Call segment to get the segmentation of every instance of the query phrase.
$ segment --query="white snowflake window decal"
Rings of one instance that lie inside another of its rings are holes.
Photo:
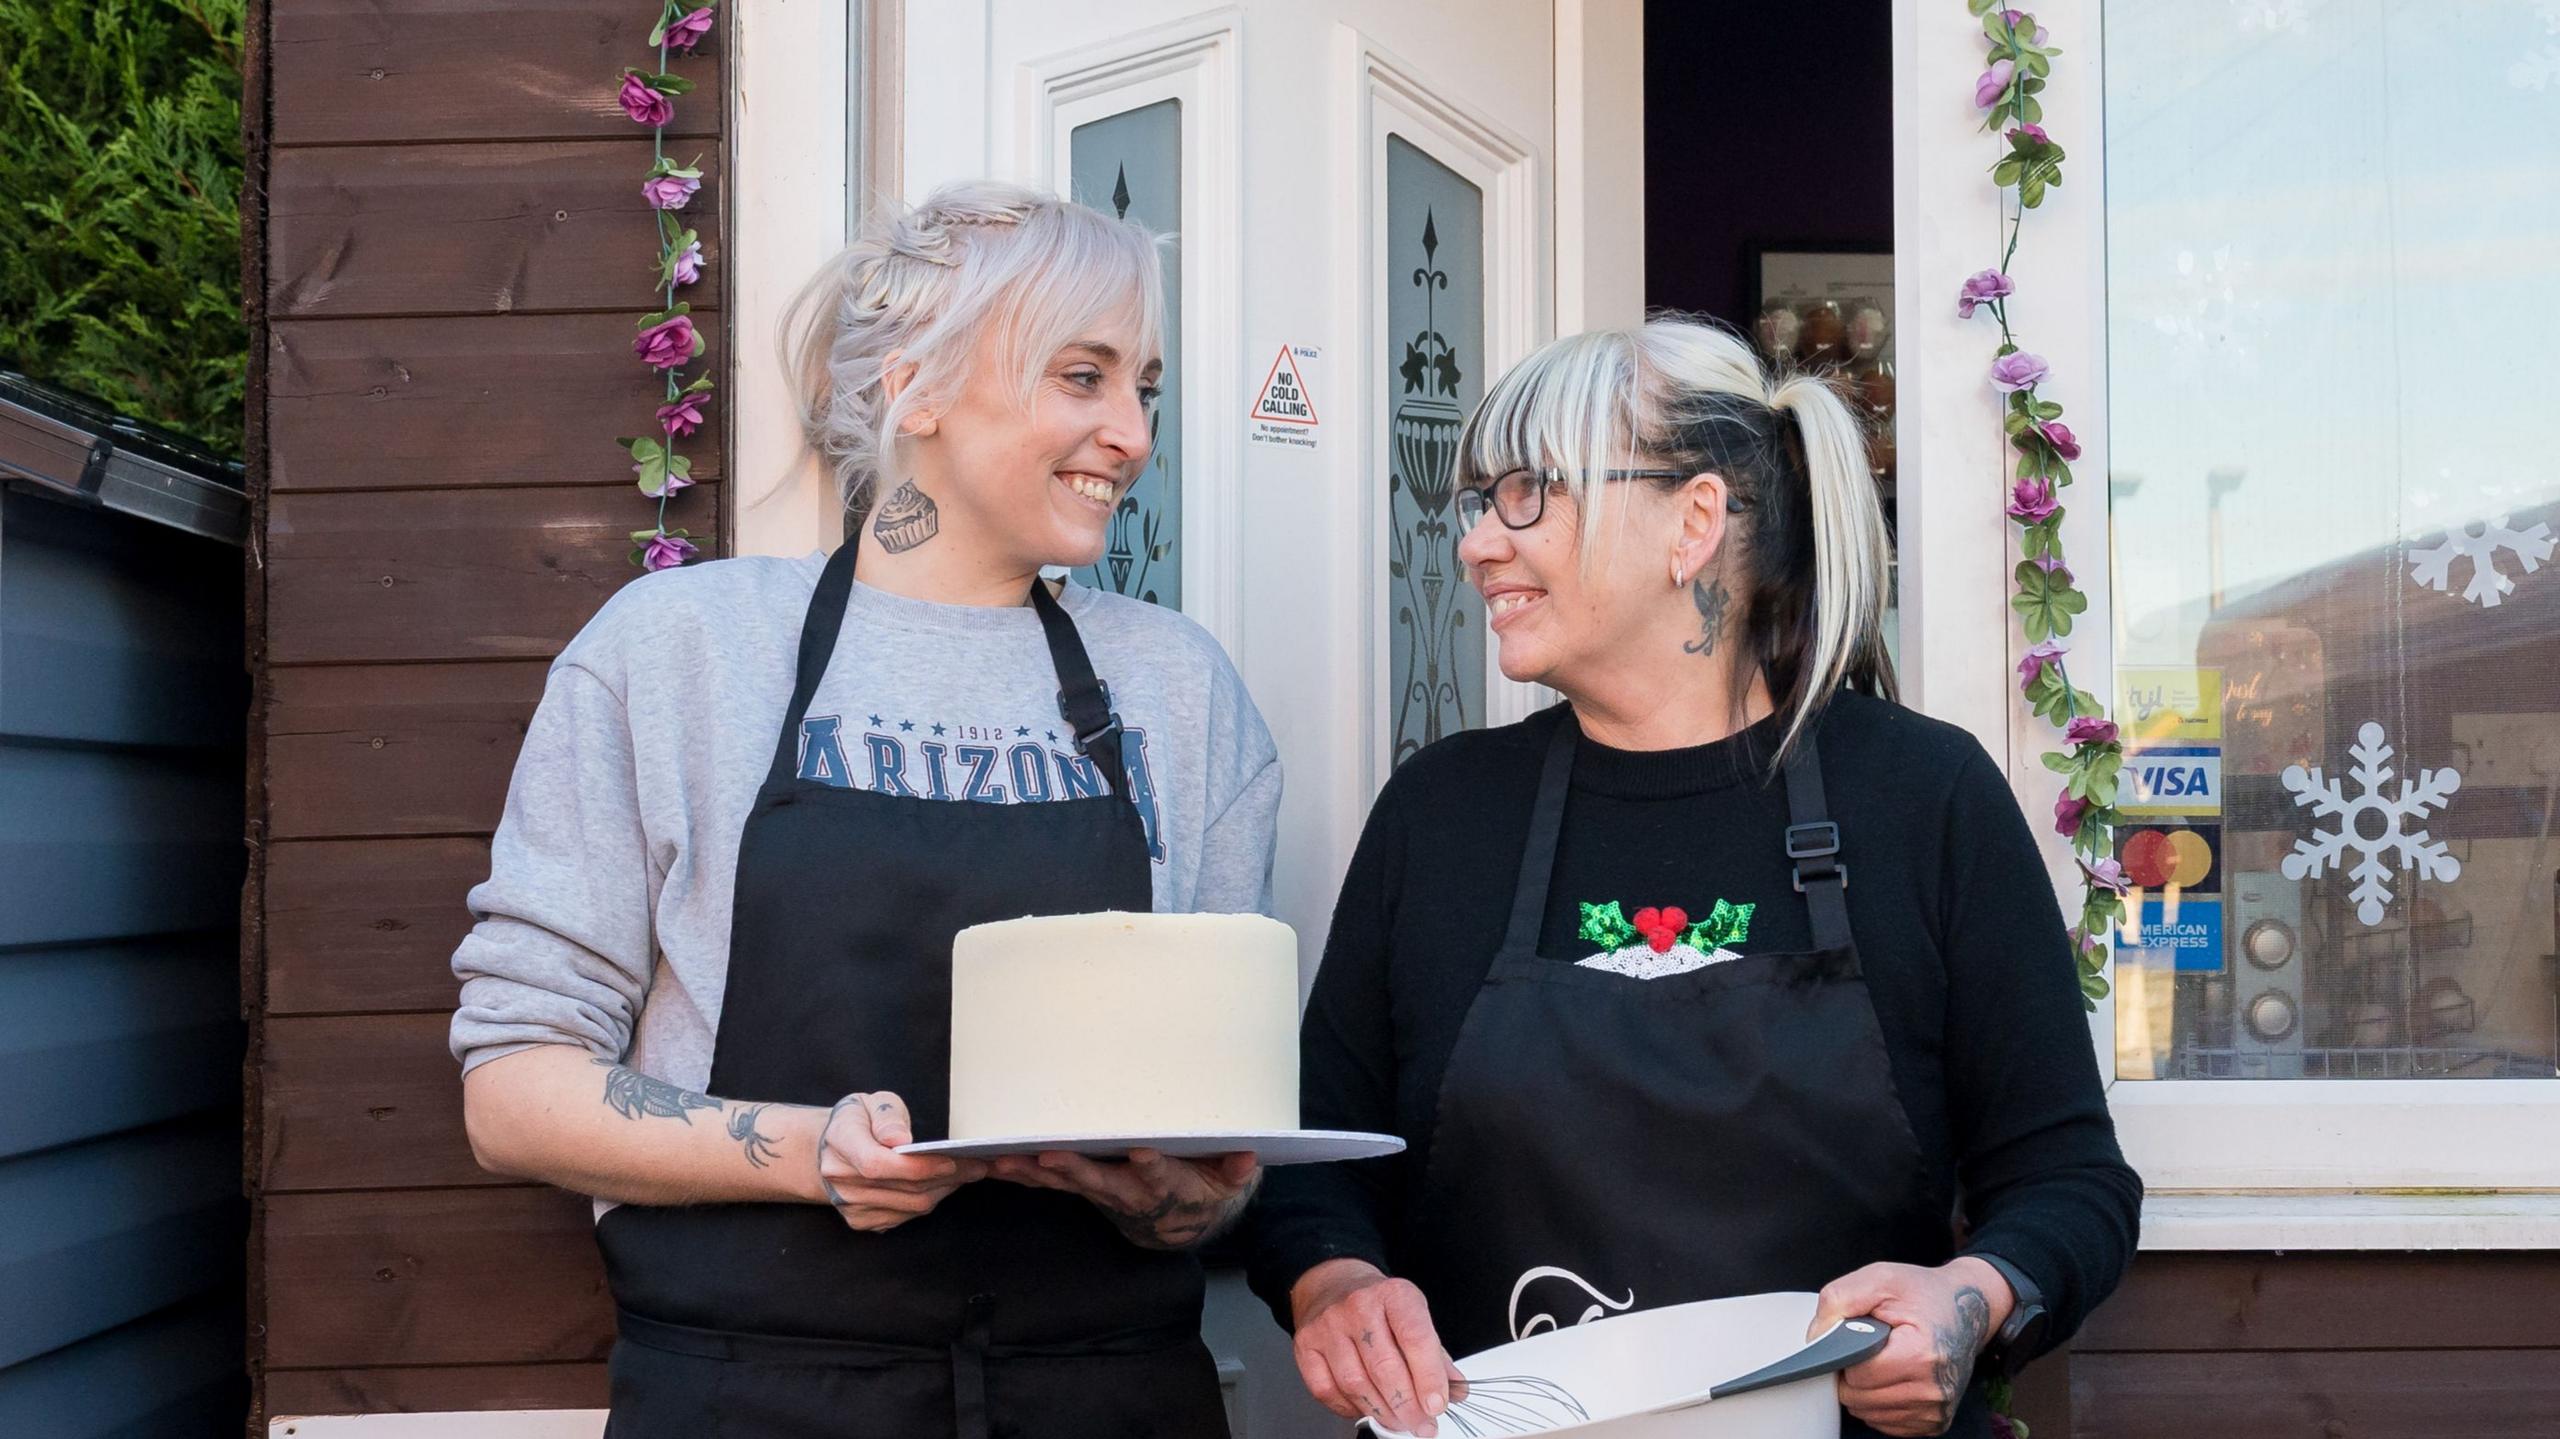
[[[2523,530],[2509,528],[2504,515],[2477,526],[2459,525],[2449,528],[2442,543],[2409,551],[2408,559],[2413,578],[2430,590],[2449,591],[2453,561],[2468,558],[2471,569],[2461,598],[2484,608],[2495,607],[2514,589],[2514,582],[2494,564],[2499,551],[2515,554],[2524,573],[2530,574],[2551,557],[2556,543],[2547,524],[2538,522]]]
[[[2317,819],[2337,818],[2337,828],[2299,839],[2280,865],[2287,878],[2304,879],[2343,867],[2349,850],[2358,858],[2348,873],[2357,881],[2351,894],[2359,921],[2368,926],[2378,925],[2393,897],[2385,855],[2397,855],[2400,870],[2416,869],[2422,877],[2450,882],[2462,869],[2445,844],[2410,826],[2444,805],[2460,786],[2460,774],[2451,767],[2418,771],[2414,779],[2403,779],[2396,798],[2383,790],[2395,773],[2388,763],[2394,753],[2380,724],[2368,721],[2360,727],[2349,774],[2360,788],[2351,800],[2338,780],[2325,778],[2320,767],[2288,766],[2280,777],[2299,807],[2309,807]],[[2366,834],[2368,817],[2380,833]]]

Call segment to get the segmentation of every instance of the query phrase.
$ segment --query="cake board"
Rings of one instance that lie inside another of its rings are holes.
[[[895,1152],[908,1155],[980,1158],[1062,1151],[1097,1157],[1120,1157],[1136,1149],[1152,1149],[1172,1157],[1203,1158],[1234,1152],[1253,1152],[1264,1167],[1368,1158],[1400,1153],[1407,1146],[1401,1138],[1375,1133],[1314,1130],[1276,1130],[1216,1134],[1194,1133],[1016,1136],[923,1142],[899,1147]]]

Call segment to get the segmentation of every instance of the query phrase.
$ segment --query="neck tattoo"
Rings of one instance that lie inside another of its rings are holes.
[[[880,505],[872,527],[885,552],[896,554],[915,549],[935,537],[938,532],[938,509],[934,501],[911,480],[903,484]]]
[[[1700,638],[1684,643],[1683,653],[1704,656],[1713,656],[1719,642],[1730,600],[1729,592],[1721,580],[1702,576],[1691,583],[1692,599],[1700,617],[1702,630]]]

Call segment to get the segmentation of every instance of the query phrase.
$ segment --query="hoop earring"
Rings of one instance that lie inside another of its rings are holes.
[[[1681,588],[1686,584],[1687,576],[1675,557],[1671,569],[1672,581],[1675,589]]]

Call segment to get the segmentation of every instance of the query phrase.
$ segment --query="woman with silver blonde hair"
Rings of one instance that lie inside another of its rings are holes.
[[[484,1167],[589,1193],[619,1320],[611,1367],[611,1439],[884,1435],[1202,1436],[1226,1433],[1215,1368],[1199,1337],[1204,1278],[1192,1250],[1239,1212],[1259,1175],[1253,1156],[927,1158],[900,1148],[947,1135],[951,944],[958,929],[993,919],[1108,910],[1267,911],[1281,773],[1270,735],[1220,646],[1179,612],[1038,576],[1098,561],[1115,511],[1148,462],[1161,362],[1159,237],[1051,195],[993,182],[947,186],[911,210],[883,210],[803,291],[791,325],[806,439],[832,473],[850,524],[834,555],[729,559],[644,577],[614,596],[551,667],[454,967],[464,986],[450,1041],[465,1070],[466,1128]]]
[[[1447,738],[1404,764],[1381,793],[1351,865],[1303,1026],[1304,1123],[1403,1135],[1403,1155],[1275,1172],[1259,1204],[1254,1284],[1294,1333],[1298,1364],[1318,1400],[1412,1433],[1475,1432],[1452,1355],[1619,1313],[1750,1293],[1820,1290],[1814,1328],[1869,1315],[1892,1325],[1890,1343],[1840,1377],[1845,1435],[1988,1434],[1975,1370],[2009,1368],[2063,1339],[2114,1286],[2131,1254],[2141,1188],[2114,1139],[2082,1015],[2072,954],[2042,861],[1999,767],[1966,732],[1899,707],[1882,635],[1889,540],[1859,431],[1844,403],[1816,378],[1770,376],[1738,338],[1711,325],[1665,318],[1548,344],[1494,384],[1457,442],[1459,554],[1482,593],[1504,675],[1553,687],[1566,701],[1519,724]]]

